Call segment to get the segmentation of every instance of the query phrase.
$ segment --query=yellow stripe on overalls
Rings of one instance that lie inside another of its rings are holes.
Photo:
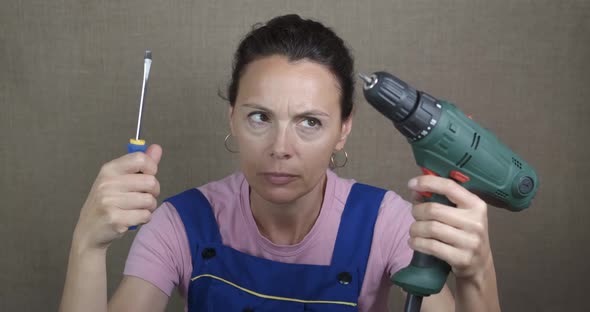
[[[200,278],[209,277],[223,282],[250,294],[261,298],[279,300],[286,301],[302,303],[317,304],[334,304],[345,305],[355,307],[358,305],[352,302],[334,301],[310,300],[306,300],[291,298],[272,296],[258,293],[240,286],[236,284],[224,279],[217,276],[212,275],[208,274],[203,274],[192,278],[191,281],[194,281]]]

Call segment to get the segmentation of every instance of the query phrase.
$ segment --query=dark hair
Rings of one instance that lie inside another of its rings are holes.
[[[265,24],[257,24],[242,40],[234,56],[232,76],[228,89],[228,99],[231,106],[235,104],[239,86],[239,81],[247,65],[252,62],[263,57],[274,55],[284,55],[291,61],[296,61],[304,59],[326,66],[333,74],[337,80],[341,91],[341,117],[344,121],[351,115],[353,107],[354,77],[353,66],[354,62],[349,50],[342,39],[335,34],[331,29],[316,21],[303,19],[299,15],[291,14],[273,18]]]

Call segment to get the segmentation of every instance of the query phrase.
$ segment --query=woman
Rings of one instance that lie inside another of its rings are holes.
[[[295,14],[275,18],[250,32],[240,44],[235,56],[232,80],[228,90],[230,135],[225,140],[236,140],[241,170],[225,178],[182,193],[167,200],[156,211],[159,183],[155,177],[163,150],[157,145],[150,146],[146,153],[129,154],[105,164],[101,169],[82,210],[74,233],[61,311],[163,311],[175,286],[186,299],[188,311],[355,311],[386,311],[390,284],[389,277],[409,263],[413,249],[439,257],[451,265],[457,280],[456,298],[452,297],[446,285],[440,294],[425,298],[422,311],[499,311],[494,268],[488,238],[486,204],[450,179],[422,175],[408,182],[412,190],[445,194],[458,208],[429,203],[409,204],[394,193],[340,178],[329,169],[334,153],[342,152],[352,126],[354,73],[352,58],[343,41],[328,28],[317,22],[302,19]],[[110,242],[124,235],[130,225],[143,224],[131,248],[121,284],[107,306],[105,255]]]

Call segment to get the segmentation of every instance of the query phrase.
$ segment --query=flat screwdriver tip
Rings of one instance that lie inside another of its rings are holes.
[[[150,59],[151,61],[152,57],[152,53],[151,50],[146,50],[145,52],[144,59]]]
[[[365,75],[361,73],[358,74],[361,79],[367,84],[371,84],[373,80],[374,79],[372,79]]]

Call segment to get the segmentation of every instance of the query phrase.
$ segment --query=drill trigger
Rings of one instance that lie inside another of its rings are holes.
[[[458,171],[454,170],[453,169],[450,173],[450,177],[456,181],[461,184],[469,181],[470,179],[468,176]]]
[[[422,172],[426,175],[439,176],[438,174],[437,174],[433,171],[427,168],[423,167],[421,167]],[[425,192],[418,192],[417,193],[426,198],[430,198],[434,195],[430,192]]]
[[[426,175],[440,176],[437,174],[433,171],[427,168],[423,167],[421,167],[422,172]]]
[[[434,195],[430,192],[417,192],[417,193],[426,198],[430,198]]]

